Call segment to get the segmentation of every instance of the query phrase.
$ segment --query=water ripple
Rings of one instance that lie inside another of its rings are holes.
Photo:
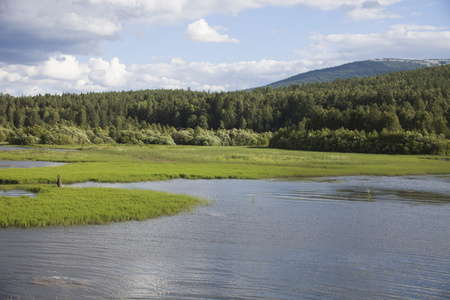
[[[184,193],[217,199],[212,206],[198,208],[195,213],[155,219],[98,226],[81,226],[24,230],[11,228],[0,230],[0,299],[20,296],[20,299],[100,299],[111,298],[122,299],[177,298],[192,299],[205,298],[262,299],[449,299],[450,263],[450,239],[448,235],[450,209],[448,177],[414,176],[397,178],[347,177],[320,180],[282,181],[180,180],[134,184],[133,188],[150,189]],[[417,205],[423,201],[440,205]],[[369,188],[373,202],[366,200]]]

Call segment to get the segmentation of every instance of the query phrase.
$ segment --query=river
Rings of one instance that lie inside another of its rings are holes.
[[[179,180],[126,184],[83,183],[74,186],[102,186],[161,190],[210,198],[215,200],[210,206],[197,208],[195,212],[137,222],[127,222],[96,226],[79,226],[59,228],[29,229],[0,229],[0,299],[110,299],[180,298],[185,299],[224,299],[450,299],[450,176],[406,176],[402,177],[352,177],[318,178],[285,181],[271,180]]]

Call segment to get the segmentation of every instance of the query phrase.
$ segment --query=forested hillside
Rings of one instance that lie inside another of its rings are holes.
[[[258,88],[251,92],[241,91],[222,93],[199,92],[179,90],[153,90],[83,94],[41,95],[30,97],[13,97],[7,94],[0,94],[0,140],[18,144],[47,143],[61,144],[68,143],[99,143],[103,142],[138,143],[221,144],[225,145],[258,144],[267,143],[273,133],[278,132],[272,140],[271,146],[304,150],[298,143],[281,136],[282,132],[313,133],[317,131],[340,132],[344,130],[354,132],[344,139],[353,139],[352,135],[378,134],[376,139],[383,134],[393,133],[411,138],[413,132],[414,139],[429,138],[438,144],[434,150],[413,151],[409,148],[385,148],[377,152],[398,153],[445,153],[448,149],[450,113],[450,65],[441,66],[356,79],[338,80],[332,82],[290,86],[283,88]],[[320,150],[370,152],[371,148],[335,148],[318,144],[314,146],[309,145],[308,150]]]
[[[450,64],[450,60],[448,59],[411,60],[403,59],[376,59],[374,60],[358,61],[338,66],[306,72],[266,85],[274,88],[283,87],[287,87],[293,84],[303,84],[321,82],[330,82],[339,78],[341,79],[358,78],[374,76],[401,71],[409,71],[421,68]]]

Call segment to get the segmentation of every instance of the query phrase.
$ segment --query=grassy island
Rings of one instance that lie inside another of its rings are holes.
[[[36,199],[25,196],[19,197],[1,197],[0,204],[0,227],[20,227],[24,228],[35,227],[98,224],[134,220],[143,220],[163,216],[168,216],[186,211],[190,211],[196,206],[206,202],[195,197],[151,191],[135,190],[127,190],[108,188],[61,188],[45,186],[25,187],[24,186],[18,188],[28,188],[38,193]]]
[[[0,169],[1,190],[20,189],[36,192],[38,197],[0,197],[0,227],[33,227],[95,224],[131,220],[140,220],[192,210],[197,205],[205,204],[205,200],[187,196],[149,191],[99,188],[64,188],[64,184],[89,181],[106,182],[133,182],[181,178],[198,179],[202,178],[209,179],[230,178],[243,179],[288,178],[312,176],[369,175],[446,174],[450,171],[450,156],[402,155],[389,155],[311,152],[273,149],[262,147],[211,147],[147,145],[143,146],[131,145],[104,145],[93,147],[78,147],[79,151],[54,151],[44,148],[34,148],[27,150],[0,151],[0,160],[25,160],[67,162],[64,166],[23,169]],[[56,177],[59,173],[63,182],[63,188],[56,187]]]

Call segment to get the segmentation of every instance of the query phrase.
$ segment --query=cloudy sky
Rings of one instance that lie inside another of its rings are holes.
[[[411,59],[450,58],[450,1],[444,0],[187,0],[0,0],[0,92],[17,96],[49,93],[134,90],[147,89],[186,89],[212,91],[231,91],[264,85],[306,71],[338,65],[348,62],[378,58],[406,58]]]

